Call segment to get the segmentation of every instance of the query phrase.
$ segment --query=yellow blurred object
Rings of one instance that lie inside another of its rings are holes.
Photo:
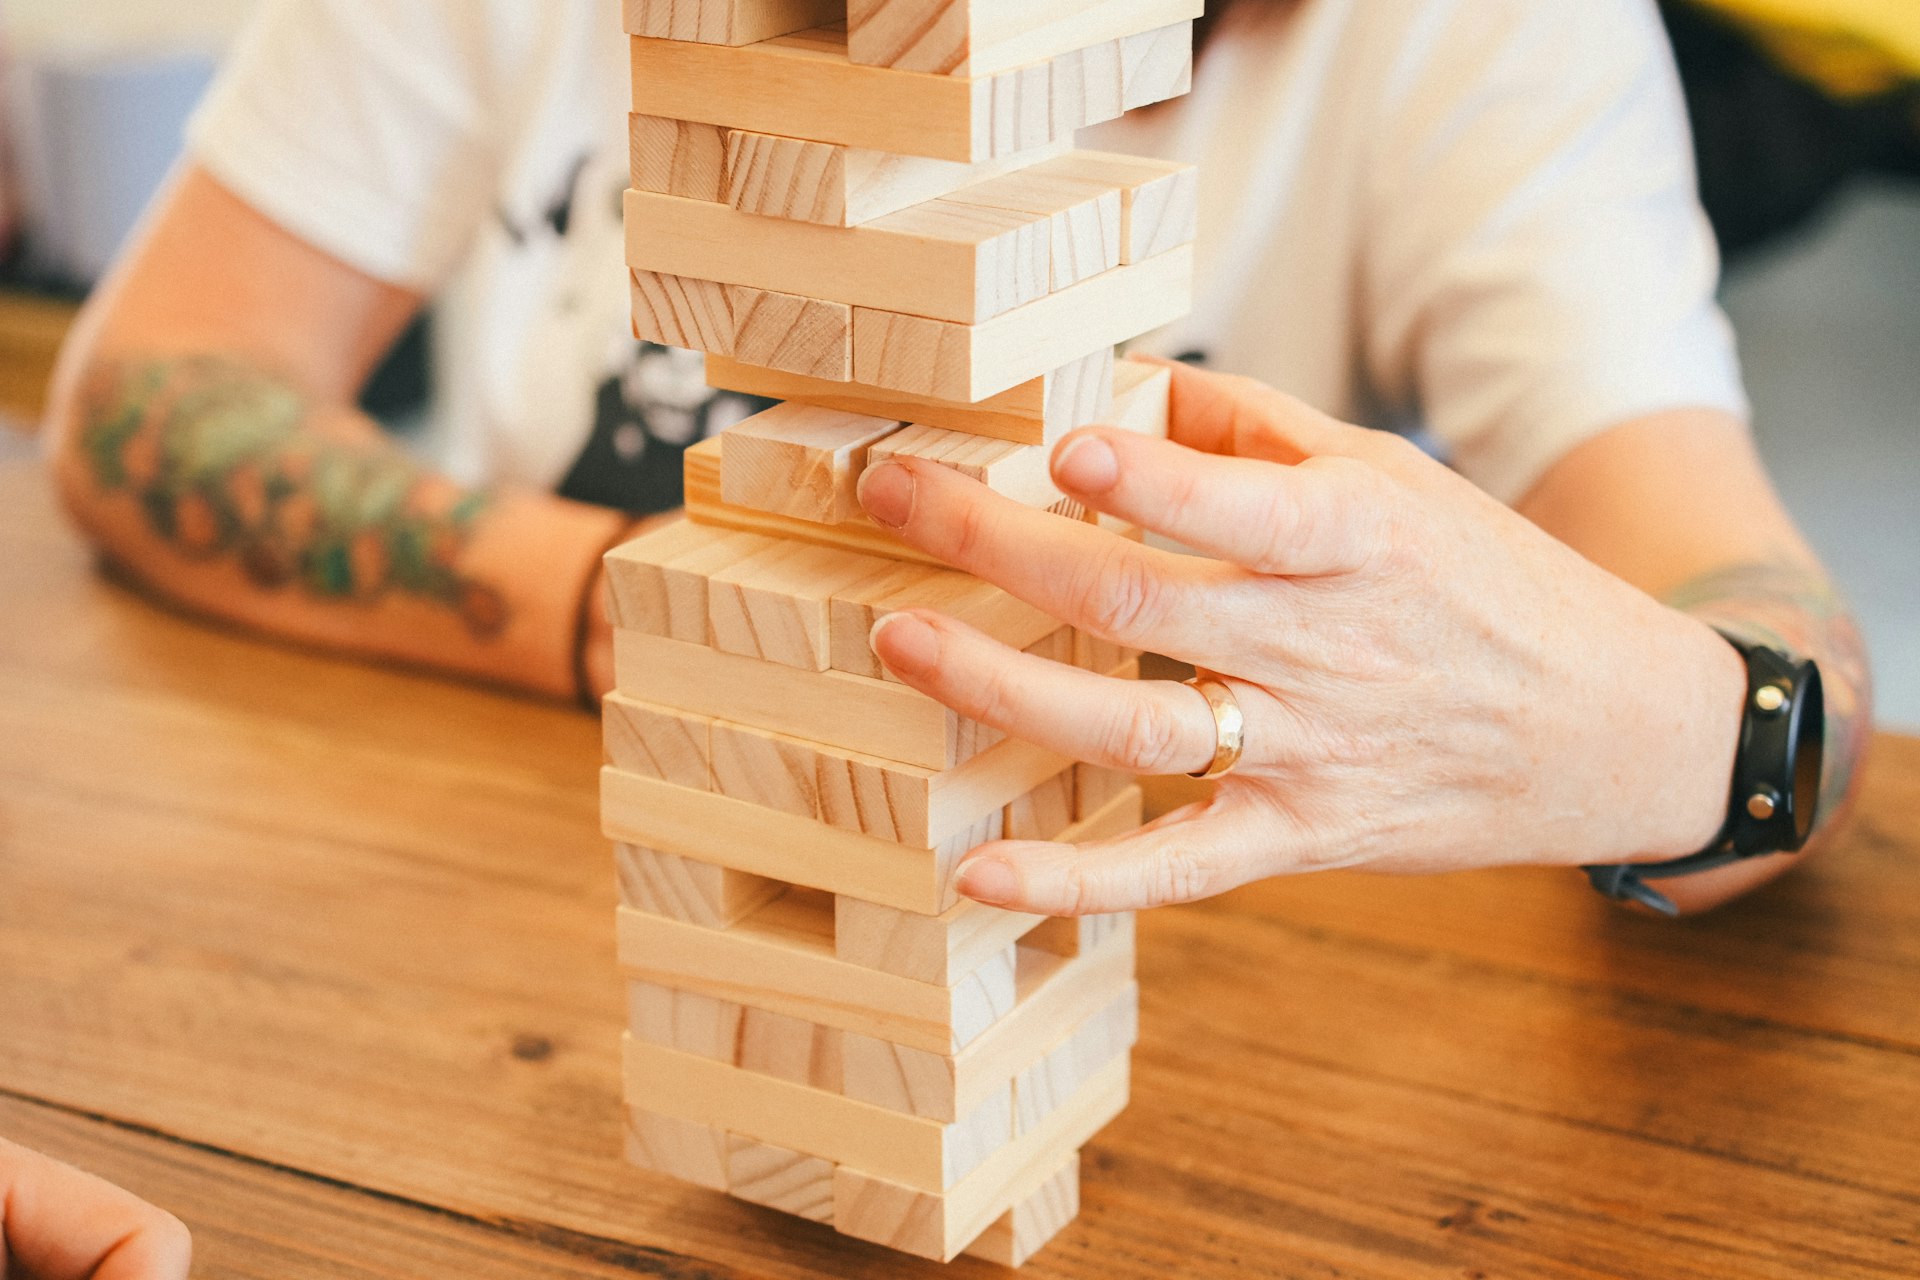
[[[1858,98],[1885,92],[1920,79],[1920,0],[1696,0],[1701,6],[1727,14],[1752,32],[1785,68],[1816,82],[1839,97]]]

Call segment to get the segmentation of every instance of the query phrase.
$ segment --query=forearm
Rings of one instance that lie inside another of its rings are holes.
[[[349,407],[314,402],[287,381],[233,358],[198,356],[95,360],[55,408],[57,474],[70,511],[108,559],[155,594],[185,608],[293,640],[560,696],[574,693],[580,602],[599,555],[624,522],[620,515],[535,493],[466,489],[416,462]]]

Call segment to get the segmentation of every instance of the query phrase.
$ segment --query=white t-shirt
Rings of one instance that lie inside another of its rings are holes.
[[[1746,414],[1730,328],[1714,302],[1718,255],[1697,202],[1682,100],[1653,0],[1308,0],[1288,22],[1231,24],[1203,59],[1192,98],[1084,132],[1081,144],[1170,156],[1204,166],[1196,312],[1140,345],[1273,383],[1349,420],[1429,432],[1463,473],[1509,502],[1574,445],[1617,422],[1665,408],[1705,406]],[[236,194],[308,241],[374,276],[442,296],[437,433],[447,462],[462,478],[519,481],[643,510],[673,500],[683,446],[752,410],[740,397],[705,398],[698,357],[635,343],[629,335],[617,193],[627,184],[626,65],[614,0],[269,0],[191,127],[191,153]]]

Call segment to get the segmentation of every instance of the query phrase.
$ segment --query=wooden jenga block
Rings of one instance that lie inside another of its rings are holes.
[[[856,494],[857,479],[867,463],[868,449],[902,427],[901,422],[788,401],[734,426],[726,434],[721,470],[721,495],[727,503],[820,523],[841,523],[861,513]]]
[[[614,692],[603,702],[603,737],[607,762],[626,771],[696,790],[711,790],[713,785],[710,720],[652,707]]]
[[[1021,1267],[1073,1221],[1080,1211],[1080,1160],[1077,1151],[1043,1184],[1000,1217],[965,1250],[966,1255],[1014,1268]]]
[[[1110,804],[1134,784],[1134,778],[1123,771],[1082,763],[1076,766],[1074,773],[1074,813],[1076,821],[1090,817]]]
[[[760,288],[825,301],[911,313],[970,325],[1045,297],[1050,287],[1051,222],[1045,217],[939,199],[848,228],[761,217],[722,205],[629,189],[625,196],[628,265],[636,271]],[[672,313],[689,335],[717,341],[676,312]],[[729,322],[723,338],[729,355],[734,333]]]
[[[835,897],[834,936],[836,954],[842,961],[937,985],[950,985],[988,961],[1002,957],[1009,947],[1042,922],[1042,918],[963,901],[939,916],[923,915],[844,896]]]
[[[988,582],[953,570],[903,564],[884,574],[858,582],[836,594],[831,603],[832,648],[831,662],[834,669],[879,679],[895,680],[874,655],[870,643],[871,631],[882,618],[906,609],[930,609],[961,621],[1010,646],[1023,649],[1053,637],[1063,630],[1056,620]]]
[[[824,524],[730,503],[723,498],[723,476],[727,432],[692,445],[684,454],[684,493],[688,521],[701,528],[747,532],[773,539],[816,545],[930,565],[942,563],[901,541],[898,536],[860,513],[838,524]]]
[[[976,76],[1005,70],[1200,16],[1201,0],[853,0],[849,0],[846,13],[849,30],[848,54],[854,63],[949,75]]]
[[[1105,424],[1153,438],[1164,439],[1170,435],[1171,389],[1172,371],[1165,367],[1129,359],[1117,365],[1114,376],[1114,398]],[[1103,523],[1114,518],[1103,516]],[[1139,526],[1130,526],[1137,534]]]
[[[1074,130],[1117,116],[1126,102],[1152,97],[1156,85],[1165,86],[1164,98],[1186,90],[1158,58],[1147,58],[1144,45],[1133,61],[1134,77],[1116,94],[1087,91],[1095,81],[1079,71],[1086,51],[977,77],[947,77],[850,64],[844,31],[822,28],[734,49],[640,37],[631,40],[632,112],[771,135],[797,137],[864,150],[973,163],[1001,158],[1064,138]],[[1098,47],[1127,71],[1119,40]]]
[[[842,382],[851,379],[852,357],[851,308],[843,304],[743,286],[732,286],[730,291],[735,330],[731,355],[749,364]]]
[[[1004,838],[1010,840],[1053,841],[1074,824],[1074,771],[1070,768],[1044,782],[1007,806],[1004,812]]]
[[[1121,41],[1124,79],[1123,110],[1129,111],[1190,92],[1193,61],[1193,23],[1188,21],[1127,37]]]
[[[730,1138],[727,1163],[727,1190],[737,1198],[821,1223],[833,1223],[833,1166],[831,1162],[736,1135]]]
[[[739,1004],[699,993],[675,989],[639,979],[627,983],[629,1031],[637,1039],[730,1064],[738,1062],[745,1009]]]
[[[1045,167],[1048,173],[1079,178],[1118,189],[1122,202],[1121,246],[1123,263],[1140,262],[1197,239],[1199,184],[1197,167],[1161,160],[1094,151],[1074,151],[1049,162]]]
[[[840,1166],[873,1171],[875,1177],[936,1196],[961,1182],[1012,1144],[1012,1106],[1010,1082],[960,1121],[945,1124],[888,1110],[628,1037],[624,1041],[623,1089],[629,1099],[643,1099],[649,1111],[710,1127],[725,1125],[728,1133],[792,1151],[807,1152]],[[1058,1115],[1073,1113],[1069,1106],[1048,1119],[1056,1125]]]
[[[616,850],[617,881],[623,906],[709,928],[726,928],[783,893],[787,886],[778,881],[633,845],[617,845]]]
[[[1024,648],[1026,654],[1073,666],[1073,628],[1061,627],[1042,639]]]
[[[716,718],[799,737],[839,749],[935,770],[949,769],[976,754],[985,740],[956,713],[906,686],[834,672],[816,675],[785,666],[634,631],[615,632],[616,674],[622,692],[643,689],[659,705],[694,714],[710,709]]]
[[[1062,500],[1049,475],[1049,450],[1046,446],[1024,445],[922,426],[910,426],[871,447],[869,462],[874,466],[885,460],[912,458],[948,467],[1021,504],[1044,509]]]
[[[1180,317],[1191,305],[1193,257],[1190,245],[1141,263],[1122,267],[982,323],[964,326],[922,316],[855,307],[855,378],[861,382],[931,396],[970,401],[982,399]]]
[[[825,908],[824,928],[814,931],[796,892],[791,892],[725,931],[707,930],[621,908],[619,919],[619,960],[628,977],[935,1052],[950,1052],[971,1042],[1013,1007],[1015,987],[1014,948],[968,973],[950,988],[923,983],[840,961],[834,955],[831,907]]]
[[[610,551],[605,558],[610,616],[616,628],[704,646],[708,643],[708,578],[719,569],[775,546],[774,541],[749,532],[720,530],[685,521],[659,527]]]
[[[1103,1009],[1086,1019],[1039,1061],[1022,1071],[1014,1080],[1015,1130],[1017,1136],[1038,1128],[1045,1119],[1059,1109],[1103,1069],[1130,1051],[1138,1038],[1138,987],[1132,984]]]
[[[1086,670],[1107,673],[1138,659],[1142,651],[1103,639],[1076,628],[1074,632],[1074,664]]]
[[[889,567],[885,562],[855,553],[805,544],[779,543],[717,571],[708,580],[710,644],[719,651],[818,672],[830,670],[830,601],[835,593],[865,577],[878,575]]]
[[[711,731],[713,791],[769,809],[809,818],[819,818],[820,808],[816,752],[800,740],[725,722],[708,722]]]
[[[1118,39],[1071,52],[1055,59],[1052,65],[1052,99],[1053,127],[1058,131],[1073,130],[1077,119],[1089,123],[1124,114],[1125,72],[1122,45]]]
[[[1074,917],[1051,918],[1041,922],[1023,940],[1023,945],[1053,954],[1070,957],[1082,955],[1104,946],[1118,937],[1133,938],[1137,922],[1131,912]]]
[[[1013,1206],[1033,1195],[1055,1175],[1068,1155],[1082,1146],[1125,1108],[1129,1092],[1129,1064],[1121,1059],[1095,1078],[1069,1105],[1052,1114],[1042,1126],[1002,1147],[962,1183],[941,1196],[847,1163],[835,1170],[835,1229],[841,1233],[939,1261],[950,1261]]]
[[[723,284],[648,270],[630,270],[634,334],[638,339],[726,356],[734,353],[734,325],[728,293]]]
[[[1101,186],[1053,172],[1043,165],[966,187],[949,198],[956,201],[1047,217],[1050,237],[1051,288],[1054,292],[1086,280],[1122,264],[1122,199],[1120,189]]]
[[[861,383],[835,383],[750,366],[722,357],[710,358],[706,365],[709,384],[717,388],[782,400],[803,400],[815,405],[1028,444],[1052,443],[1078,427],[1106,420],[1113,408],[1117,373],[1112,347],[1103,347],[1056,370],[976,403],[966,404],[893,391]]]
[[[868,150],[740,130],[727,131],[724,200],[742,212],[837,226],[858,226],[897,211],[947,195],[988,178],[1020,169],[1068,150],[1064,137],[1028,151],[972,164]]]
[[[836,1028],[745,1005],[741,1022],[736,1065],[748,1070],[834,1093],[843,1091],[842,1032]]]
[[[845,14],[844,0],[624,0],[624,29],[630,34],[667,40],[733,46],[746,45],[840,20]]]
[[[694,1185],[723,1192],[728,1191],[727,1164],[728,1135],[723,1130],[629,1106],[626,1113],[625,1154],[629,1163]]]
[[[630,156],[631,182],[635,189],[686,198],[716,202],[725,198],[726,132],[718,126],[635,114],[630,116]]]

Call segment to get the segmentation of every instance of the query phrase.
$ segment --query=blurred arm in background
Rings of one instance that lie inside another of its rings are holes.
[[[89,304],[61,360],[49,415],[49,448],[65,505],[105,558],[156,596],[195,612],[293,640],[564,697],[578,693],[579,633],[601,553],[627,523],[623,515],[535,492],[465,489],[413,460],[352,406],[372,367],[422,305],[421,297],[326,255],[259,213],[196,165],[188,164],[158,202],[147,224]]]

